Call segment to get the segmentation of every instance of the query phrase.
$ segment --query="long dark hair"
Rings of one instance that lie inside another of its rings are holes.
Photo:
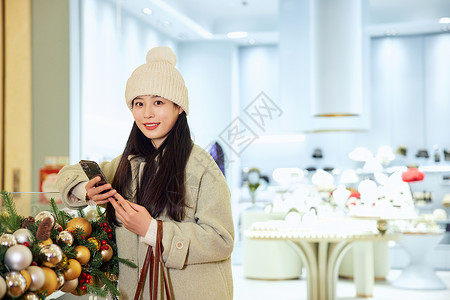
[[[141,175],[141,181],[137,183],[136,200],[138,204],[144,206],[155,219],[165,211],[170,218],[176,221],[180,221],[184,219],[185,199],[185,167],[193,146],[185,112],[183,111],[179,116],[174,126],[169,133],[166,139],[158,149],[154,147],[150,139],[144,135],[134,122],[127,142],[113,180],[111,185],[126,199],[130,199],[133,193],[131,190],[131,181],[139,178],[131,178],[131,165],[128,159],[129,155],[144,158],[146,163]],[[114,208],[109,202],[106,209],[106,215],[109,223],[119,226],[115,213]]]

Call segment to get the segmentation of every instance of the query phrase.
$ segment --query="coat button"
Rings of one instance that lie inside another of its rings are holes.
[[[181,242],[177,242],[176,247],[177,249],[181,250],[183,247],[183,243]]]

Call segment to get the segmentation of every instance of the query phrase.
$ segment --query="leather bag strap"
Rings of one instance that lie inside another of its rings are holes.
[[[161,272],[163,276],[164,284],[165,295],[167,300],[171,300],[171,296],[169,287],[168,280],[162,255],[162,241],[163,229],[161,221],[157,220],[157,233],[155,249],[155,253],[153,256],[153,251],[152,246],[148,246],[147,252],[141,272],[139,280],[137,289],[135,295],[134,300],[139,300],[144,284],[148,269],[150,269],[149,284],[150,291],[149,292],[150,296],[150,300],[157,300],[159,279],[159,268],[161,268]]]
[[[150,258],[154,257],[153,256],[152,246],[148,246],[148,248],[144,262],[141,272],[137,288],[135,294],[134,300],[139,300],[141,292],[143,288],[148,269],[149,269],[149,262],[154,260]]]

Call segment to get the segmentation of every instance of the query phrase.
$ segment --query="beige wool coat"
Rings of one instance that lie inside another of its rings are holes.
[[[230,192],[223,175],[210,155],[199,146],[194,145],[186,167],[186,200],[185,219],[180,222],[174,222],[164,215],[157,218],[163,222],[163,257],[168,274],[170,287],[173,299],[178,300],[208,299],[221,300],[233,299],[233,285],[230,258],[234,242],[234,227],[231,213]],[[148,245],[143,242],[140,237],[121,226],[116,229],[116,239],[119,256],[130,260],[139,266],[136,270],[120,263],[119,271],[119,288],[121,295],[120,299],[133,299]],[[69,194],[73,187],[87,179],[80,165],[65,166],[59,173],[57,179],[57,185],[65,205],[71,208],[76,208],[86,206],[84,201],[75,201],[69,199]],[[108,181],[111,183],[120,160],[120,156],[109,162],[102,162],[100,166]],[[129,157],[132,168],[133,186],[135,192],[137,179],[144,165],[143,159],[136,157]],[[147,278],[142,299],[149,299]],[[135,196],[128,201],[136,202]]]

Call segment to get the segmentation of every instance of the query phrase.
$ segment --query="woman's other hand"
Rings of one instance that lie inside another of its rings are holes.
[[[86,195],[87,199],[94,201],[97,205],[101,205],[109,202],[109,198],[113,197],[118,192],[112,188],[111,184],[108,183],[97,187],[95,185],[102,179],[98,176],[97,176],[92,179],[88,181],[85,187],[86,191]],[[101,193],[108,190],[110,190],[109,192],[103,193]]]
[[[110,203],[112,204],[115,209],[116,215],[117,217],[122,223],[126,229],[141,236],[145,236],[150,225],[152,217],[145,207],[131,202],[124,199],[120,194],[116,193],[115,195],[115,199],[110,199]]]

